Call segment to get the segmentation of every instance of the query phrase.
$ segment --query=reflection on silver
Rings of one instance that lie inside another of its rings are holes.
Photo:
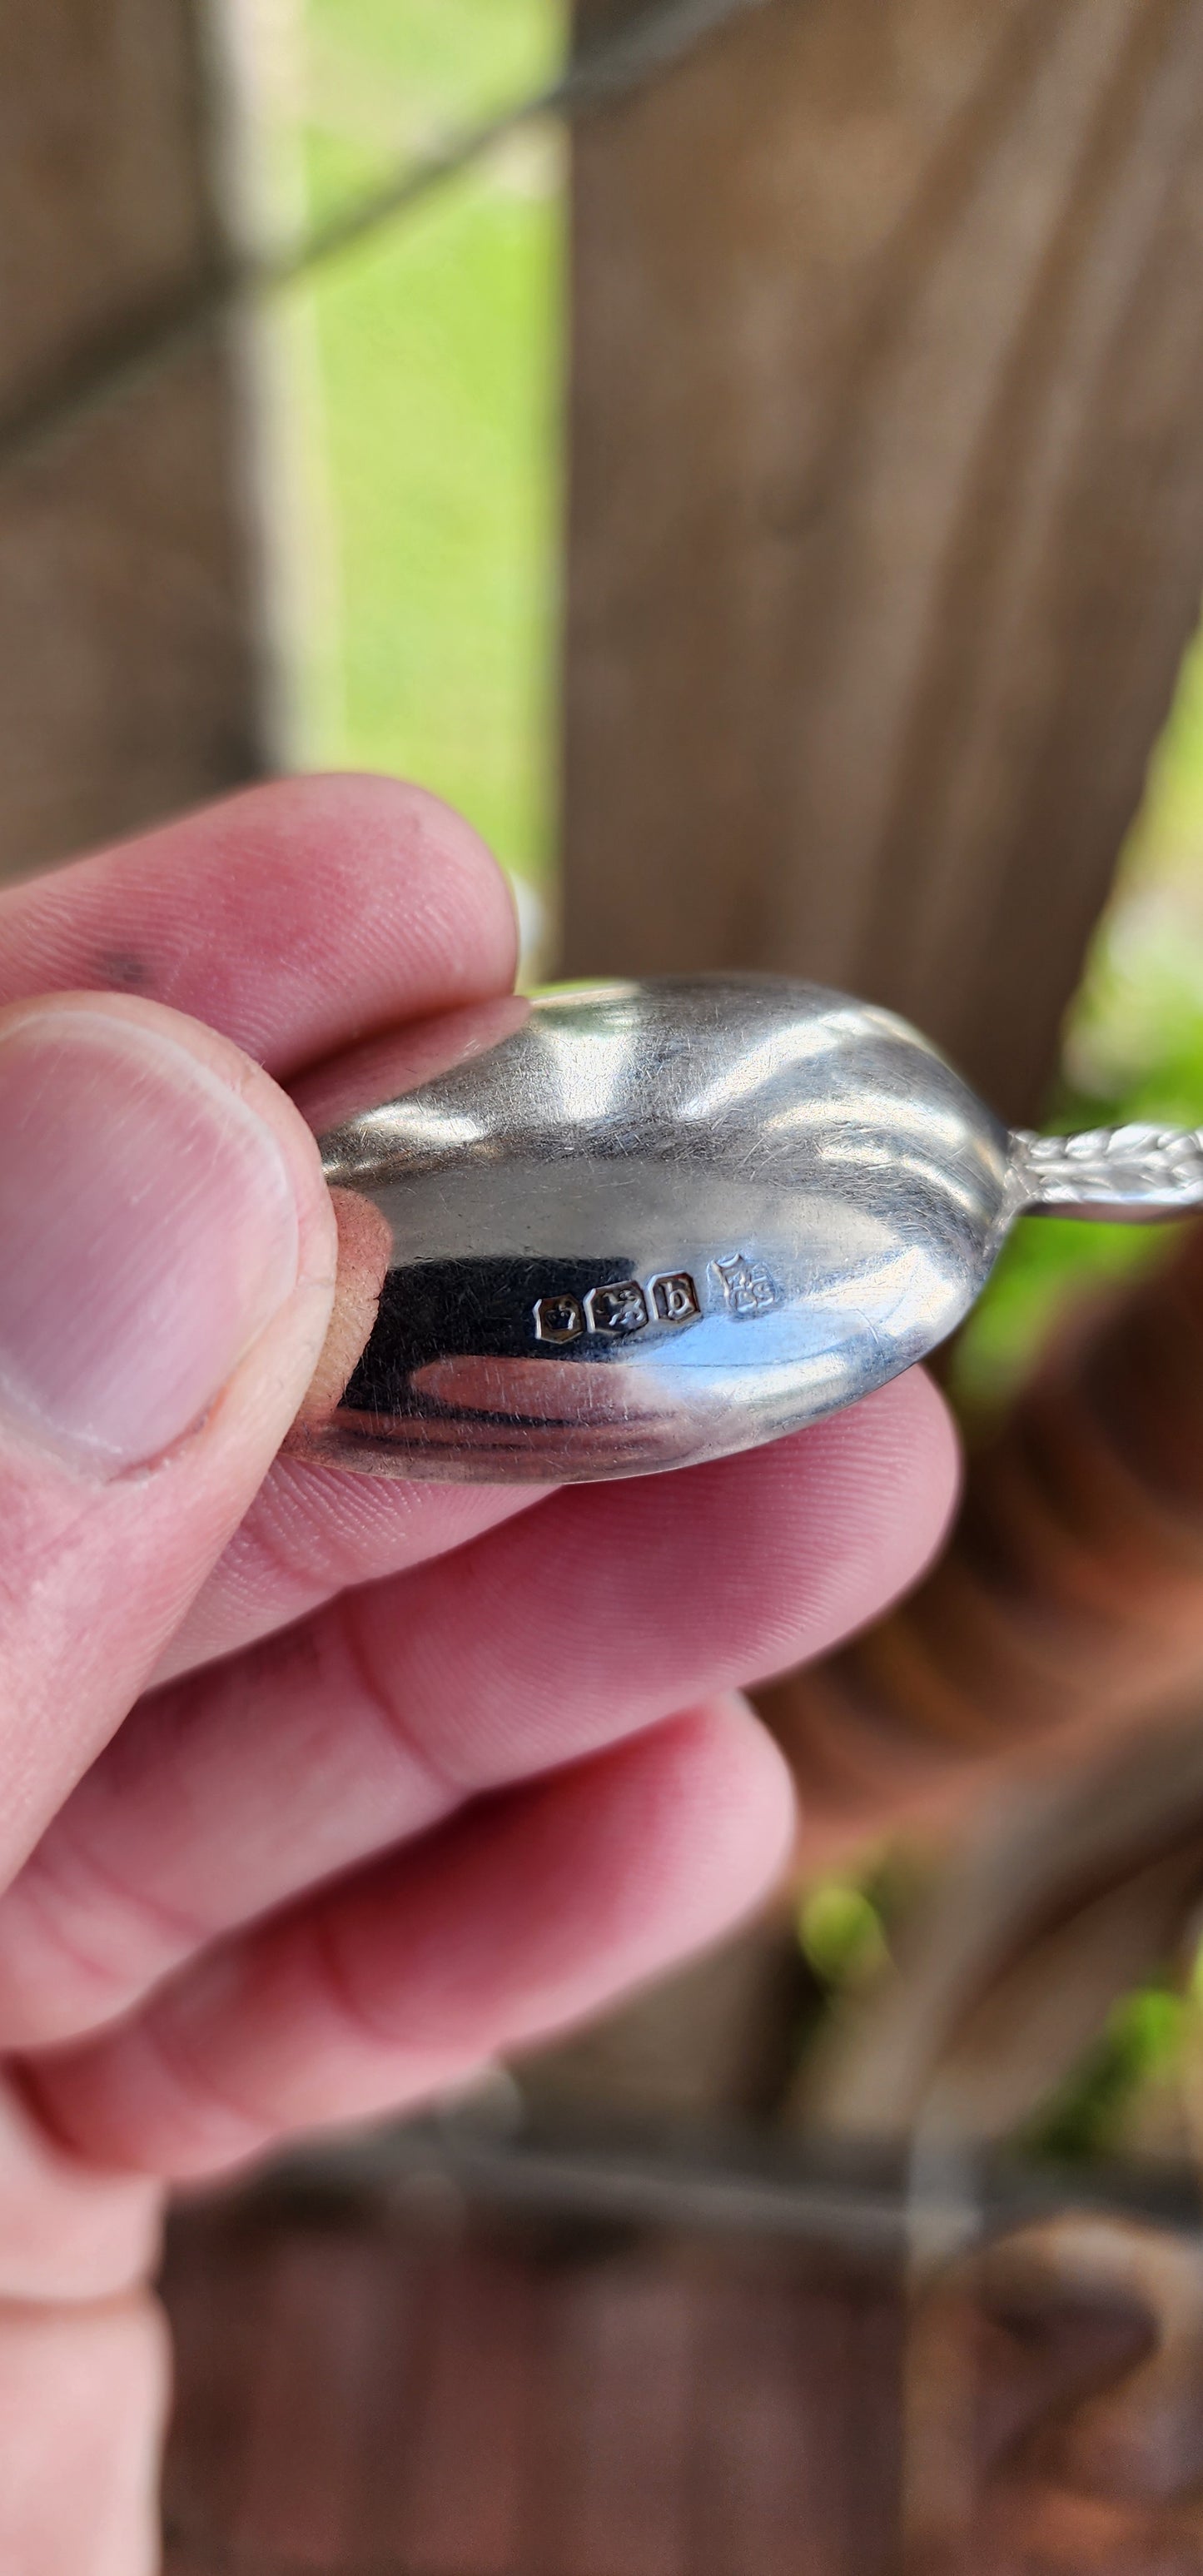
[[[499,1041],[473,1040],[458,1014],[456,1059],[393,1102],[376,1098],[321,1140],[330,1185],[371,1199],[383,1273],[375,1322],[337,1405],[296,1432],[294,1446],[367,1472],[492,1481],[608,1479],[712,1458],[780,1436],[866,1394],[930,1352],[961,1320],[984,1284],[1012,1219],[1030,1209],[1146,1218],[1203,1203],[1203,1142],[1139,1127],[1067,1140],[1009,1134],[927,1042],[891,1014],[809,985],[752,976],[549,989]]]

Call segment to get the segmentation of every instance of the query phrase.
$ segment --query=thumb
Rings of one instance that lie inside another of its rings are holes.
[[[314,1141],[293,1106],[261,1070],[216,1033],[160,1006],[116,996],[74,995],[22,1004],[0,1013],[0,1885],[11,1876],[66,1793],[119,1723],[249,1503],[301,1399],[320,1351],[331,1307],[337,1236]]]

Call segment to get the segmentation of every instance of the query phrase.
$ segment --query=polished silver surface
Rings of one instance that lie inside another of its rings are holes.
[[[298,1428],[293,1446],[370,1472],[495,1481],[608,1479],[712,1458],[778,1437],[868,1393],[932,1350],[961,1320],[984,1284],[1012,1218],[1028,1209],[1134,1216],[1174,1213],[1203,1199],[1201,1140],[1132,1128],[1082,1139],[1013,1137],[924,1039],[890,1013],[808,984],[730,976],[567,987],[451,1020],[404,1062],[394,1097],[379,1065],[373,1102],[353,1102],[321,1140],[328,1181],[359,1204],[359,1334],[329,1401]]]

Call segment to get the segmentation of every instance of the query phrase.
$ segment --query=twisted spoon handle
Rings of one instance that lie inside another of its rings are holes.
[[[1203,1206],[1203,1130],[1181,1131],[1135,1122],[1115,1129],[1101,1129],[1064,1136],[1041,1136],[1021,1129],[1012,1135],[1011,1175],[1014,1214],[1044,1213],[1128,1221],[1146,1221],[1186,1214]]]

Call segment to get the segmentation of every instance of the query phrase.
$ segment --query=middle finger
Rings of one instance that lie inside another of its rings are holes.
[[[289,1632],[146,1699],[70,1799],[0,1906],[0,2045],[37,2047],[105,2023],[207,1942],[394,1843],[430,1829],[466,1802],[594,1752],[696,1701],[821,1652],[915,1576],[940,1534],[952,1493],[954,1448],[940,1397],[915,1371],[849,1412],[762,1451],[663,1478],[571,1489],[410,1575],[351,1592]]]

